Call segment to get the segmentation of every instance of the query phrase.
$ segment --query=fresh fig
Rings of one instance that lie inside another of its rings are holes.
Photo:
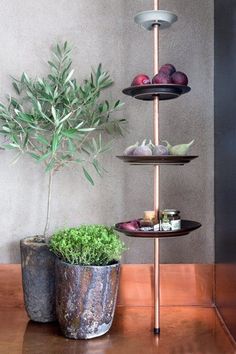
[[[186,144],[181,144],[173,146],[170,146],[172,145],[167,142],[169,141],[165,141],[163,142],[167,144],[166,145],[169,151],[170,155],[181,156],[183,156],[187,154],[190,147],[193,145],[194,141],[193,139],[190,143]]]
[[[161,72],[171,76],[172,74],[176,72],[176,68],[171,64],[167,64],[163,65],[159,70],[159,73],[161,73]]]
[[[153,77],[152,82],[154,84],[168,84],[172,83],[172,79],[170,75],[162,72],[159,72],[158,74]]]
[[[181,72],[176,72],[170,77],[172,78],[172,82],[175,84],[187,86],[188,84],[188,78],[186,74]]]
[[[136,76],[133,80],[131,84],[131,86],[147,85],[151,83],[150,79],[147,75],[143,74],[140,74]]]
[[[150,156],[152,155],[152,151],[150,147],[147,145],[142,145],[136,148],[135,149],[133,153],[134,156]]]
[[[126,156],[133,155],[134,150],[138,147],[139,143],[137,141],[136,144],[130,146],[125,149],[124,154]]]
[[[156,156],[164,156],[169,155],[169,152],[167,147],[163,145],[156,145],[158,146],[154,146],[152,152],[153,155]]]

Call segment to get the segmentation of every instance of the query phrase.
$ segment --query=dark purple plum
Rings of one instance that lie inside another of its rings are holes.
[[[176,72],[176,68],[171,64],[166,64],[160,67],[162,68],[159,69],[159,73],[161,72],[171,76],[172,74]]]
[[[182,72],[175,72],[171,77],[174,84],[183,85],[187,86],[188,84],[188,78],[186,74]]]
[[[161,72],[158,73],[158,74],[153,77],[152,82],[154,84],[168,84],[172,83],[172,79],[171,76],[165,73]]]
[[[133,80],[131,84],[131,86],[133,86],[146,85],[151,83],[150,79],[147,75],[143,74],[140,74],[136,76]]]

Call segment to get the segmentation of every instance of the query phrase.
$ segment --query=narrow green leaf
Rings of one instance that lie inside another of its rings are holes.
[[[64,82],[65,84],[69,81],[72,76],[74,72],[74,69],[72,69],[68,75]]]
[[[58,119],[56,110],[54,106],[52,106],[51,109],[52,115],[54,119],[55,125],[58,126],[59,124],[59,119]]]
[[[92,178],[86,169],[83,167],[83,171],[86,178],[91,184],[92,185],[94,185],[94,182]]]
[[[47,146],[49,145],[49,143],[44,136],[40,135],[37,135],[36,137],[37,141],[38,141],[43,144]]]
[[[95,139],[93,137],[92,142],[94,150],[94,153],[97,153],[98,149],[98,147]]]
[[[40,156],[34,153],[30,152],[28,154],[33,158],[37,160],[38,162],[40,158]]]
[[[6,126],[2,126],[2,130],[6,132],[11,132],[10,128]]]
[[[76,135],[77,131],[77,129],[72,129],[74,128],[70,129],[69,129],[61,131],[61,133],[62,135],[67,137],[72,138]]]
[[[52,149],[53,153],[55,153],[58,147],[59,141],[59,137],[56,135],[53,136],[52,145]]]
[[[48,60],[48,64],[55,69],[58,70],[58,68],[53,62],[49,61]]]
[[[12,84],[15,90],[18,94],[19,96],[20,94],[20,90],[17,84],[15,83],[17,82],[13,82]]]
[[[41,111],[42,113],[42,109],[41,105],[39,101],[37,101],[37,107],[40,113]]]
[[[29,135],[27,131],[24,141],[23,146],[23,148],[25,148],[27,144],[29,139]]]
[[[56,47],[57,51],[57,53],[61,58],[62,54],[59,44],[58,43]]]
[[[48,152],[40,157],[39,160],[40,162],[45,160],[51,156],[51,152],[52,151]]]
[[[101,75],[102,64],[100,63],[97,69],[96,76],[96,81],[98,84],[98,81]]]
[[[80,132],[90,132],[95,130],[97,128],[81,128],[77,130]]]
[[[125,103],[120,101],[119,99],[115,104],[114,107],[116,109],[118,109],[122,107],[122,105],[123,107]]]
[[[10,144],[3,144],[2,146],[6,149],[11,150],[12,149],[19,148],[18,145],[17,145],[13,143],[8,143]]]
[[[69,118],[72,114],[72,112],[71,112],[68,114],[59,121],[60,124]]]
[[[23,77],[23,81],[27,81],[25,82],[30,83],[30,80],[27,74],[24,72],[22,76]]]
[[[33,117],[31,115],[24,113],[18,111],[18,112],[17,116],[20,117],[18,118],[25,122],[32,123],[33,121]]]
[[[102,175],[99,165],[98,161],[95,159],[94,159],[92,163],[96,171],[101,178],[102,176]]]
[[[74,128],[77,129],[80,127],[84,124],[84,121],[81,122]]]

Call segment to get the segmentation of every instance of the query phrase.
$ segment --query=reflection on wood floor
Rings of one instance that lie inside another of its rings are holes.
[[[56,323],[48,324],[39,324],[29,321],[23,309],[8,309],[0,311],[0,354],[7,354],[83,354],[152,354],[156,353],[161,354],[232,354],[236,352],[217,317],[214,308],[205,308],[196,306],[188,307],[161,307],[161,333],[158,337],[152,333],[153,313],[153,307],[128,307],[118,306],[113,325],[109,333],[102,337],[90,340],[73,340],[67,339],[62,336]]]

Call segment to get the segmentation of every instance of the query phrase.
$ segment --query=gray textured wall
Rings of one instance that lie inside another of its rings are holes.
[[[112,95],[123,99],[126,103],[125,114],[130,123],[130,134],[116,142],[112,156],[109,155],[103,160],[110,173],[102,180],[98,179],[95,187],[90,187],[82,177],[79,170],[71,168],[58,173],[53,188],[52,216],[50,226],[50,231],[66,226],[70,226],[82,223],[113,223],[142,215],[143,210],[152,209],[152,168],[145,168],[125,166],[113,156],[121,152],[124,147],[147,137],[152,137],[152,105],[122,96],[121,89],[129,85],[134,75],[140,72],[152,73],[152,35],[133,24],[133,16],[139,11],[152,8],[152,1],[140,0],[79,0],[50,0],[35,1],[29,0],[2,0],[0,15],[0,41],[1,45],[0,58],[0,96],[10,91],[9,75],[17,76],[24,70],[33,75],[45,73],[45,60],[48,56],[50,44],[58,40],[68,40],[75,45],[74,55],[78,77],[83,78],[92,65],[96,65],[101,61],[111,73],[115,81],[112,91]],[[180,262],[212,262],[214,257],[213,250],[213,64],[213,0],[161,0],[161,8],[171,10],[178,14],[180,20],[171,29],[161,33],[161,63],[170,62],[189,74],[192,92],[178,100],[161,103],[161,137],[176,143],[188,141],[195,137],[196,143],[192,152],[200,155],[200,159],[185,167],[166,167],[162,169],[162,206],[179,208],[183,217],[202,221],[203,227],[188,238],[162,241],[161,258],[163,262],[171,263]],[[19,262],[19,239],[25,236],[42,233],[45,219],[46,193],[47,180],[41,168],[26,157],[15,165],[10,164],[13,157],[12,153],[0,151],[0,199],[1,217],[0,262]],[[139,241],[125,238],[130,249],[124,258],[124,262],[147,263],[152,262],[153,242],[148,240]]]

